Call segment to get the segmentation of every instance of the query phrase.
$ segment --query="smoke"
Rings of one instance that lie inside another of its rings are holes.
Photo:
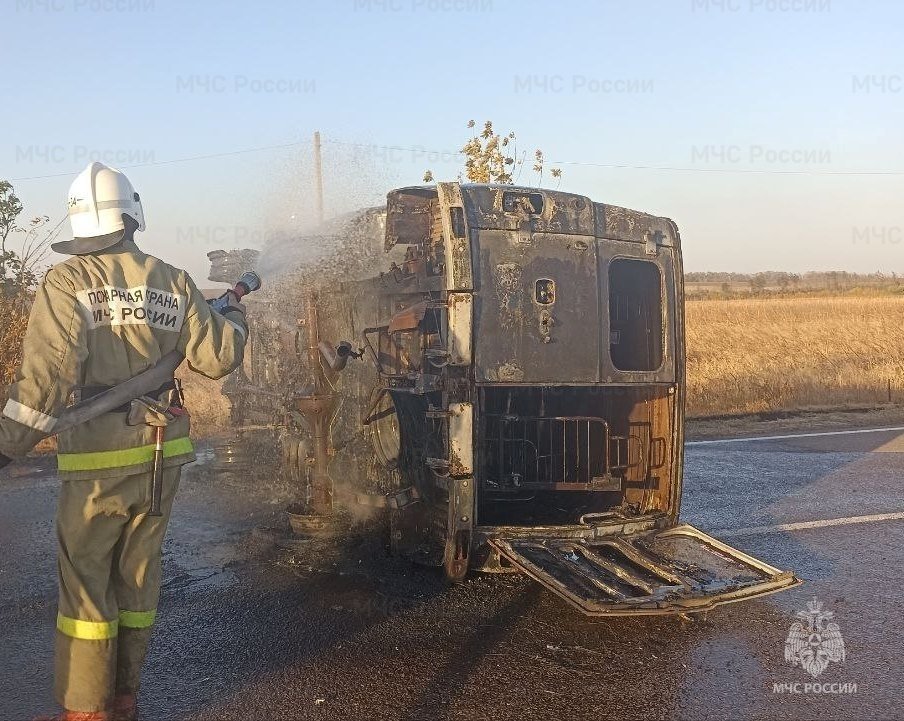
[[[273,281],[295,274],[325,273],[330,276],[353,274],[356,278],[363,271],[373,271],[373,266],[383,253],[384,215],[382,208],[377,207],[362,210],[332,219],[304,234],[276,233],[269,238],[259,257],[257,268],[259,273]]]
[[[382,251],[382,226],[362,229],[359,222],[363,208],[369,213],[378,213],[385,205],[385,194],[395,186],[384,159],[367,149],[375,146],[359,145],[350,146],[331,143],[327,137],[322,145],[322,155],[325,223],[318,222],[312,148],[304,148],[288,156],[281,165],[274,168],[270,187],[278,190],[270,196],[266,214],[269,220],[262,245],[257,269],[266,279],[273,280],[288,274],[310,271],[329,272],[333,275],[343,274],[372,258],[376,259]],[[348,241],[358,240],[358,248]]]
[[[334,504],[341,507],[354,525],[368,525],[377,519],[382,510],[374,506],[364,505],[356,501],[358,494],[362,493],[363,489],[346,480],[334,480]]]
[[[269,227],[259,248],[250,253],[241,249],[214,254],[218,278],[231,274],[237,279],[243,263],[252,263],[263,280],[263,288],[249,300],[249,318],[256,329],[255,353],[262,353],[280,371],[274,376],[280,380],[278,391],[285,391],[307,375],[291,346],[297,330],[296,319],[303,317],[303,293],[343,282],[373,277],[404,255],[404,246],[388,254],[384,251],[385,225],[385,193],[396,184],[387,182],[385,168],[378,167],[376,158],[362,157],[355,151],[325,143],[323,157],[326,222],[317,221],[311,151],[300,152],[275,169],[271,187],[279,189],[268,202]],[[373,454],[362,445],[367,442],[357,428],[352,439],[332,439],[339,452],[330,465],[330,474],[335,480],[334,501],[356,524],[367,525],[380,517],[382,510],[355,502],[355,495],[366,492],[358,462]],[[333,424],[334,432],[351,424]],[[348,410],[357,420],[360,409]]]

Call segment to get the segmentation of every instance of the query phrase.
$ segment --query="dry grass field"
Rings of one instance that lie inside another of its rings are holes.
[[[21,362],[21,344],[26,328],[30,300],[19,295],[7,295],[0,286],[0,400],[5,401],[6,386],[13,381],[15,373]]]
[[[793,297],[721,300],[695,300],[687,302],[688,414],[695,415],[754,412],[815,407],[876,404],[887,401],[889,380],[894,402],[904,402],[904,298],[888,295],[871,297]],[[185,371],[179,374],[185,381],[187,400],[193,416],[193,435],[201,437],[225,430],[228,424],[229,403],[219,390],[221,384]],[[20,342],[26,321],[21,306],[0,298],[0,402],[20,360]]]
[[[693,415],[886,402],[889,380],[892,384],[893,401],[904,402],[904,298],[891,296],[849,297],[802,297],[731,300],[694,300],[686,304],[687,336],[688,413]]]

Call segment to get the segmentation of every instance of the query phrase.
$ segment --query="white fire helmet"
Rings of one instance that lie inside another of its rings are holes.
[[[76,177],[69,190],[68,211],[74,239],[53,244],[53,250],[62,254],[79,255],[95,252],[113,246],[122,239],[126,231],[123,215],[129,215],[137,224],[137,230],[144,231],[145,221],[141,200],[127,177],[120,171],[98,162],[93,162]]]

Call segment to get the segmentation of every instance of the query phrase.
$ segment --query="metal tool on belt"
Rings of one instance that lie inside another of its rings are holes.
[[[174,380],[173,390],[169,392],[168,402],[162,403],[149,396],[145,396],[131,400],[127,425],[147,425],[154,428],[155,441],[153,463],[153,470],[150,489],[150,507],[148,515],[154,517],[161,517],[165,431],[170,422],[186,414],[183,404],[183,399],[180,381]]]

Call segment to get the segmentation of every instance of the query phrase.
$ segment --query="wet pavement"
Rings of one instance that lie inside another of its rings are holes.
[[[805,584],[764,599],[721,607],[705,616],[602,620],[585,618],[524,576],[476,576],[461,586],[448,586],[438,572],[389,557],[373,535],[357,534],[342,546],[311,542],[292,549],[276,547],[266,529],[279,523],[291,490],[267,479],[270,454],[253,457],[219,447],[185,473],[167,543],[158,632],[150,650],[141,705],[144,720],[411,719],[826,719],[902,719],[904,629],[901,624],[904,519],[868,520],[872,514],[904,513],[904,432],[892,432],[688,445],[683,519],[778,567],[794,569]],[[55,603],[53,512],[57,485],[47,458],[9,469],[0,484],[0,719],[23,719],[54,708],[49,694]],[[784,661],[784,642],[791,624],[814,595],[834,612],[846,645],[845,663],[832,663],[817,680],[825,693],[802,693],[811,676]],[[859,522],[789,530],[779,525],[853,518]]]

